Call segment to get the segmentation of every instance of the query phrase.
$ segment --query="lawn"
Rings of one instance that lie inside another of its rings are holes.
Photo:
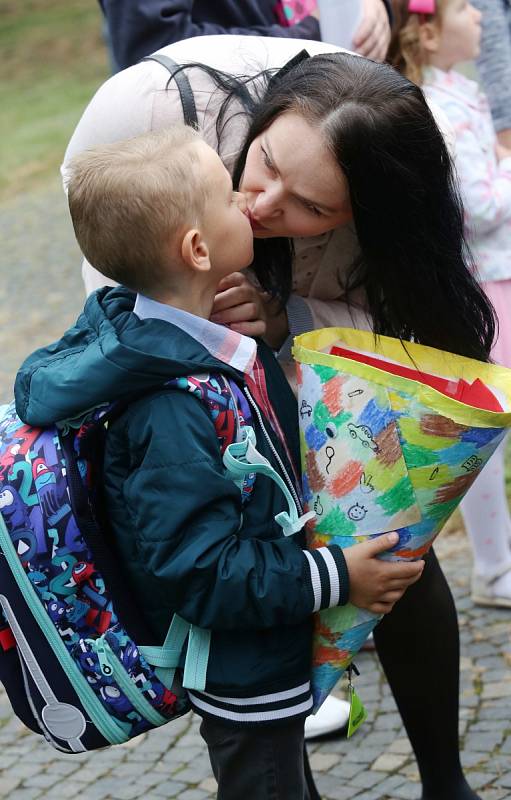
[[[87,103],[97,88],[109,74],[108,58],[102,35],[102,20],[98,3],[93,0],[0,0],[0,50],[2,54],[2,69],[0,77],[0,134],[2,145],[2,158],[0,164],[0,198],[31,188],[58,170],[68,140]]]

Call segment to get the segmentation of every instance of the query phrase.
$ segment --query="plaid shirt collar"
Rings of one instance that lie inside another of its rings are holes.
[[[206,349],[215,358],[241,372],[248,374],[252,372],[257,353],[257,346],[255,340],[231,330],[227,326],[222,326],[192,314],[148,298],[138,293],[133,311],[141,319],[153,318],[169,322],[188,334]]]

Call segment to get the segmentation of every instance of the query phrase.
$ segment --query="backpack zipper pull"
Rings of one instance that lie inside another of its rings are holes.
[[[101,637],[95,640],[90,640],[93,649],[97,656],[102,674],[108,677],[111,677],[113,673],[113,669],[108,658],[108,654],[103,637]]]

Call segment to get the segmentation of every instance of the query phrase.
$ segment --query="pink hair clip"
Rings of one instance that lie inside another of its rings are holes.
[[[435,14],[436,9],[435,0],[409,0],[408,9],[409,13],[430,14]]]

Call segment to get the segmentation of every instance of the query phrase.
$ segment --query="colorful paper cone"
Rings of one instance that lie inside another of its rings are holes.
[[[308,526],[310,548],[336,543],[344,548],[391,530],[399,530],[399,543],[382,557],[391,560],[414,560],[423,556],[511,426],[511,371],[412,343],[403,344],[398,340],[351,329],[329,328],[301,335],[295,339],[294,354],[297,363],[303,487],[306,508],[317,513]],[[315,709],[319,708],[380,618],[350,604],[316,614],[313,654],[313,688]]]

